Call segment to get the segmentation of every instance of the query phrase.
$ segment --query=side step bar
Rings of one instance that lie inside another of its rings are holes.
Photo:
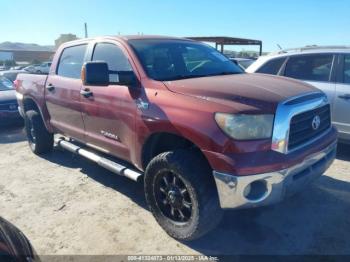
[[[64,138],[57,138],[59,139],[54,139],[57,144],[57,145],[73,153],[75,153],[88,159],[96,163],[100,166],[107,169],[108,170],[119,175],[127,177],[135,181],[139,181],[138,180],[142,175],[143,174],[139,172],[126,167],[118,163],[114,162],[95,153],[85,149],[65,140]]]

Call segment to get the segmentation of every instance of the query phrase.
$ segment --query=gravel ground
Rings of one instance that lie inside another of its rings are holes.
[[[171,238],[159,227],[146,207],[143,191],[143,185],[113,174],[86,160],[56,148],[51,154],[43,157],[34,156],[30,151],[21,128],[11,129],[1,128],[0,133],[0,215],[21,229],[30,240],[39,255],[64,254],[127,254],[131,255],[140,254],[204,254],[208,255],[229,254],[350,254],[350,146],[339,145],[337,159],[327,173],[319,179],[304,192],[277,205],[252,210],[228,211],[219,227],[202,239],[189,243],[182,243]]]

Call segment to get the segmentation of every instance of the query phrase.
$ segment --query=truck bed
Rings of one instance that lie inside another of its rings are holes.
[[[45,86],[48,75],[36,74],[18,74],[17,78],[16,79],[16,91],[20,93],[24,96],[30,96],[34,99],[39,100],[43,99],[45,94]]]
[[[15,84],[16,94],[19,106],[19,110],[22,116],[24,115],[24,111],[25,107],[33,107],[33,104],[26,103],[28,98],[36,103],[34,105],[41,114],[44,120],[44,122],[48,130],[52,130],[49,123],[49,115],[46,107],[45,98],[45,89],[46,81],[48,77],[47,75],[37,74],[19,74],[15,80]]]

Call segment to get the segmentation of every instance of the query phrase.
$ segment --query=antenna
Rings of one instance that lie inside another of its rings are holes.
[[[278,48],[282,51],[284,49],[278,44],[276,44]]]
[[[85,33],[85,38],[88,38],[88,32],[87,27],[87,23],[84,23]]]

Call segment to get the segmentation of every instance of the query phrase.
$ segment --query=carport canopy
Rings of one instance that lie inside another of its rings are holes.
[[[225,44],[226,45],[258,45],[259,47],[259,54],[261,57],[262,53],[262,41],[260,40],[256,40],[240,38],[221,36],[215,36],[199,37],[195,36],[197,37],[185,37],[188,39],[204,42],[208,42],[215,43],[215,46],[217,50],[219,45],[221,53],[223,53]]]

